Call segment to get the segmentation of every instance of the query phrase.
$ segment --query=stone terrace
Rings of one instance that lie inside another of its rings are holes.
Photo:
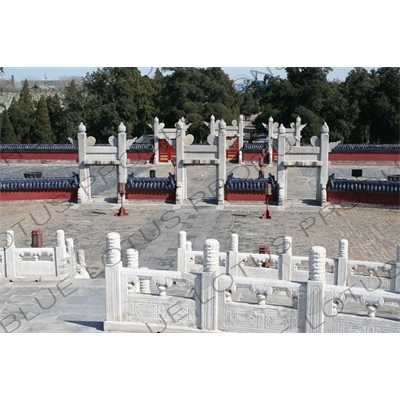
[[[230,232],[239,233],[239,251],[256,252],[261,245],[269,245],[273,253],[281,253],[283,236],[291,236],[293,240],[293,254],[306,256],[311,245],[320,245],[326,248],[328,257],[337,257],[340,238],[349,240],[349,259],[387,262],[396,259],[396,249],[400,235],[400,214],[398,209],[392,208],[357,206],[322,208],[314,205],[314,172],[306,168],[290,168],[289,173],[289,199],[285,207],[270,206],[272,220],[260,220],[266,205],[259,203],[226,204],[221,210],[212,202],[214,187],[213,183],[215,166],[190,166],[188,172],[189,183],[188,194],[191,200],[180,208],[172,204],[143,201],[126,203],[127,217],[114,216],[119,207],[116,201],[116,170],[108,166],[90,168],[95,179],[92,183],[93,203],[80,205],[66,202],[13,202],[0,204],[0,248],[5,246],[4,232],[9,229],[14,229],[17,247],[30,246],[32,229],[42,229],[44,246],[55,244],[57,229],[64,229],[66,237],[74,238],[75,249],[84,249],[88,271],[95,281],[73,284],[66,291],[73,290],[74,285],[86,286],[70,296],[73,300],[57,295],[59,308],[53,310],[54,315],[48,317],[53,321],[61,321],[46,329],[45,316],[41,314],[40,323],[28,322],[20,315],[21,324],[20,331],[91,331],[99,329],[98,321],[105,317],[104,268],[105,240],[107,233],[114,231],[120,233],[123,250],[132,247],[139,251],[139,266],[160,269],[176,269],[177,232],[184,229],[193,244],[193,250],[201,250],[205,238],[215,238],[221,243],[221,252],[227,249]],[[38,306],[34,294],[35,283],[5,282],[0,287],[0,319],[17,312],[19,307],[36,314]],[[77,165],[66,163],[53,164],[27,163],[0,164],[0,177],[23,177],[23,172],[42,171],[44,176],[71,176],[73,171],[77,171]],[[392,163],[353,167],[363,169],[363,178],[376,178],[399,173],[399,167]],[[156,169],[156,177],[163,177],[174,171],[172,165],[149,165],[137,163],[129,168],[128,173],[134,172],[136,176],[149,176],[150,169]],[[258,165],[227,164],[227,173],[233,171],[235,177],[258,177]],[[353,166],[347,164],[331,165],[329,174],[334,173],[338,177],[348,177]],[[86,323],[68,324],[64,321],[96,321]],[[276,168],[266,168],[266,175],[270,172],[276,176]],[[46,290],[50,283],[43,289],[40,282],[35,284],[39,290]],[[52,302],[51,295],[47,293],[47,301]],[[68,287],[66,281],[61,287]],[[92,297],[91,290],[97,292]]]

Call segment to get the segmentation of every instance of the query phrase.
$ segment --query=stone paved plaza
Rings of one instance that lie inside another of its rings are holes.
[[[30,247],[32,229],[42,229],[44,246],[55,246],[57,229],[64,229],[66,238],[74,238],[75,250],[84,249],[88,271],[93,279],[89,281],[65,281],[59,285],[49,282],[2,282],[0,288],[0,332],[15,330],[17,332],[84,332],[101,331],[105,315],[104,263],[105,239],[107,233],[114,231],[120,233],[123,250],[132,247],[139,251],[139,266],[158,269],[176,269],[176,252],[178,231],[185,230],[194,250],[202,250],[204,239],[213,238],[219,240],[221,252],[227,250],[230,233],[239,234],[239,251],[258,253],[260,245],[269,245],[273,253],[281,253],[283,236],[291,236],[293,240],[293,255],[306,256],[311,246],[320,245],[326,248],[328,257],[337,257],[340,238],[349,240],[349,259],[389,262],[396,259],[396,247],[400,240],[400,214],[397,208],[374,206],[333,206],[322,208],[315,203],[315,172],[307,168],[291,168],[289,172],[288,202],[284,207],[270,206],[272,220],[259,219],[266,207],[263,203],[228,203],[221,209],[215,203],[214,166],[190,166],[188,170],[189,185],[188,194],[190,201],[182,206],[148,201],[126,202],[125,207],[130,216],[124,217],[114,216],[119,208],[116,199],[116,170],[108,166],[91,168],[93,203],[81,205],[65,202],[17,202],[1,203],[0,248],[5,246],[5,230],[14,229],[16,247]],[[72,163],[5,163],[0,165],[0,177],[23,177],[23,172],[42,171],[44,176],[71,176],[73,171],[77,172],[77,165]],[[352,168],[363,168],[363,179],[383,178],[390,174],[399,173],[399,168],[395,163],[352,166],[344,163],[331,165],[329,171],[339,177],[350,177]],[[152,165],[140,163],[129,166],[129,173],[134,172],[136,176],[148,176],[151,169],[156,170],[156,176],[161,177],[173,172],[173,165]],[[228,173],[233,171],[235,177],[258,177],[258,165],[228,164]],[[265,173],[276,174],[276,167],[266,168]]]

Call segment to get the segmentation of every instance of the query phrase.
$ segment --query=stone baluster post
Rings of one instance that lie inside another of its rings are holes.
[[[138,269],[139,267],[139,254],[137,250],[136,249],[128,248],[125,253],[126,257],[126,267],[129,268]]]
[[[208,239],[204,242],[203,249],[203,272],[199,274],[196,274],[195,283],[195,293],[196,313],[198,317],[197,321],[200,329],[209,330],[218,330],[218,299],[217,282],[215,282],[218,275],[219,265],[219,242],[214,239]]]
[[[239,263],[238,240],[238,234],[234,233],[232,233],[230,237],[229,245],[229,249],[226,258],[226,274],[229,275],[234,276],[238,276],[239,268]]]
[[[295,129],[296,145],[296,146],[300,146],[301,136],[300,131],[301,133],[301,118],[298,116],[296,119]]]
[[[224,187],[226,179],[226,124],[224,120],[221,120],[219,124],[218,149],[218,158],[219,162],[217,168],[218,173],[217,179],[216,192],[218,200],[218,205],[223,207],[224,203]]]
[[[118,127],[118,147],[117,152],[119,163],[117,166],[117,182],[126,184],[127,180],[127,170],[128,166],[127,164],[128,160],[127,160],[126,137],[126,128],[122,122]],[[118,202],[121,202],[121,195],[119,194],[118,185],[117,188],[117,196]],[[123,196],[123,200],[125,200],[125,193]]]
[[[139,267],[139,254],[137,250],[136,249],[128,248],[125,253],[126,261],[126,267],[129,268],[137,270]],[[133,290],[134,292],[139,293],[140,293],[140,283],[136,284]]]
[[[67,259],[69,270],[69,271],[73,276],[75,272],[75,270],[74,272],[76,259],[75,255],[74,246],[74,242],[73,238],[67,238],[66,241],[66,247]]]
[[[120,236],[118,233],[113,232],[106,235],[106,259],[105,270],[106,292],[106,321],[121,321],[122,317],[121,306],[121,270],[122,266]]]
[[[326,196],[326,185],[328,181],[328,167],[329,139],[329,128],[325,121],[325,124],[321,128],[320,156],[319,157],[322,162],[322,166],[320,167],[319,174],[317,174],[316,200],[320,202],[322,206],[326,201],[327,197]]]
[[[177,260],[177,271],[184,272],[188,272],[187,255],[186,249],[187,239],[186,241],[187,235],[185,231],[179,231],[178,236]]]
[[[17,276],[17,267],[16,263],[17,259],[15,252],[15,239],[13,230],[7,230],[5,234],[5,239],[6,245],[4,249],[4,259],[3,261],[5,270],[3,275],[8,278],[13,278]]]
[[[346,286],[347,274],[348,252],[348,240],[344,239],[341,239],[339,243],[339,256],[337,260],[337,267],[334,272],[334,281],[335,285],[342,286]]]
[[[285,236],[283,242],[283,252],[279,258],[279,265],[278,278],[281,280],[285,280],[290,281],[292,278],[293,267],[292,256],[292,237]]]
[[[400,244],[397,245],[397,249],[396,262],[394,268],[391,269],[390,274],[390,279],[391,277],[390,284],[390,291],[399,292],[400,292]]]
[[[86,266],[84,250],[83,249],[79,249],[77,253],[77,273],[82,277],[87,277],[85,271],[86,273]]]
[[[65,273],[67,268],[68,268],[68,256],[66,248],[65,238],[65,234],[63,230],[57,230],[56,235],[56,246],[55,251],[56,255],[55,259],[56,275],[64,274]]]
[[[186,241],[186,261],[187,271],[191,272],[190,271],[190,265],[195,263],[195,260],[190,258],[189,252],[193,251],[192,250],[192,242],[190,241]]]
[[[210,119],[209,128],[210,135],[214,135],[215,133],[215,119],[214,115],[211,115]]]
[[[90,200],[91,196],[90,168],[85,164],[86,154],[86,140],[87,138],[86,133],[86,129],[85,125],[81,122],[78,128],[78,147],[79,177],[79,181],[80,189],[78,199],[82,203],[88,200]]]
[[[313,246],[309,252],[309,278],[307,282],[306,308],[305,323],[305,329],[306,333],[323,333],[325,320],[324,311],[324,298],[326,281],[325,274],[325,263],[326,251],[324,247],[318,246]]]

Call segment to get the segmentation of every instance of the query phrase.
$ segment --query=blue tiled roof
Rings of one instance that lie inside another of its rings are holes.
[[[368,153],[400,153],[400,144],[379,144],[381,145],[373,144],[340,144],[336,146],[336,147],[332,149],[332,153],[357,153],[361,152]]]
[[[261,143],[245,143],[243,146],[243,151],[250,153],[261,153],[263,148],[265,148],[268,152],[268,147],[265,145]]]
[[[141,152],[153,152],[154,150],[154,146],[151,144],[147,144],[133,143],[128,150],[128,151]]]
[[[139,177],[134,177],[134,172],[128,176],[126,187],[126,189],[157,189],[161,190],[170,189],[176,189],[176,183],[172,174],[170,172],[168,178],[161,178]]]
[[[76,152],[79,150],[72,144],[0,144],[0,152],[11,152],[15,153],[22,152]],[[155,147],[151,144],[139,144],[133,143],[127,151],[142,152],[153,152]],[[94,146],[106,146],[110,147],[110,144],[97,144]]]
[[[33,178],[4,178],[0,179],[0,191],[10,191],[33,190],[41,190],[45,189],[49,190],[60,189],[79,189],[79,177],[75,172],[72,177],[55,177]]]
[[[77,152],[78,150],[71,144],[0,144],[0,152],[11,152],[15,153],[22,152]]]
[[[265,185],[269,183],[272,185],[272,189],[275,190],[277,183],[274,176],[270,174],[268,178],[246,178],[248,179],[242,178],[234,178],[232,173],[229,174],[225,185],[225,189],[228,190],[251,191],[265,191]]]
[[[338,179],[334,177],[333,173],[329,178],[327,186],[327,190],[334,191],[354,191],[359,192],[388,193],[392,193],[396,194],[400,193],[400,181],[391,181],[369,180],[358,180]]]

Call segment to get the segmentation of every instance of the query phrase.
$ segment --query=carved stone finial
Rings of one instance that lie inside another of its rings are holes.
[[[230,237],[229,246],[229,251],[233,251],[238,252],[238,234],[234,233],[232,233]]]
[[[157,115],[154,119],[154,122],[157,123],[159,122],[159,118],[158,120]]]
[[[339,249],[339,257],[343,257],[347,258],[348,256],[348,240],[344,239],[342,239],[340,240]]]
[[[214,115],[211,115],[210,119],[211,121],[215,121],[215,119]]]
[[[243,121],[244,118],[243,115],[240,115],[239,117],[239,121]]]
[[[219,242],[214,239],[208,239],[204,242],[203,249],[203,263],[204,261],[203,270],[205,272],[214,272],[218,271],[219,263]]]
[[[191,241],[187,241],[186,244],[186,251],[192,251],[192,243]]]
[[[222,118],[221,121],[219,123],[219,127],[220,131],[222,129],[226,129],[226,124],[224,120]]]
[[[73,252],[74,244],[73,238],[67,238],[66,241],[66,250],[69,256],[71,257],[73,256]]]
[[[326,251],[324,247],[320,246],[314,246],[310,248],[309,255],[309,280],[314,281],[325,281],[325,263]]]
[[[292,255],[292,237],[286,236],[283,241],[283,253],[286,254]]]
[[[273,120],[272,116],[270,116],[268,121],[271,123],[273,122]]]
[[[180,118],[177,123],[176,122],[175,126],[178,130],[182,130],[184,126],[184,124]]]
[[[285,134],[286,130],[284,126],[282,125],[284,124],[280,124],[279,128],[278,129],[278,133],[281,134]]]
[[[107,234],[106,241],[106,264],[113,266],[118,263],[121,259],[121,253],[120,236],[117,232],[114,232]]]
[[[118,133],[126,132],[126,128],[124,124],[123,125],[122,121],[118,127]]]
[[[6,244],[6,248],[8,248],[12,246],[15,246],[14,237],[14,231],[12,230],[7,230],[5,236]]]
[[[78,127],[78,132],[86,132],[86,126],[81,122],[79,126]]]
[[[64,230],[57,230],[56,235],[56,245],[57,247],[61,247],[65,246],[65,239]]]
[[[130,248],[126,250],[126,254],[127,266],[129,268],[138,269],[139,263],[139,254],[137,250],[135,249]]]
[[[326,122],[325,122],[323,126],[321,128],[321,133],[329,133],[329,128]]]
[[[185,248],[186,246],[186,240],[187,236],[186,231],[179,231],[178,236],[178,248]]]

